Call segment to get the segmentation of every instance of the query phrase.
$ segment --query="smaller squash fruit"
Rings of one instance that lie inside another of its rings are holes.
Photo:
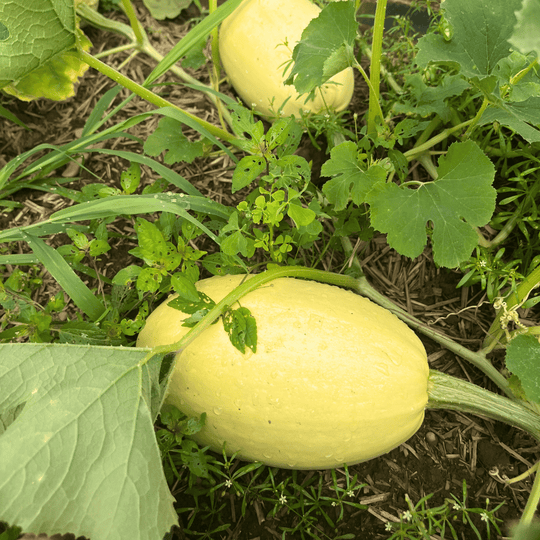
[[[318,16],[321,9],[308,0],[244,0],[232,14],[223,21],[219,35],[219,48],[221,60],[230,82],[238,94],[246,104],[264,117],[275,118],[282,106],[281,115],[287,117],[293,115],[300,119],[302,109],[306,112],[322,112],[326,107],[339,112],[347,107],[353,95],[354,83],[353,71],[350,67],[333,77],[322,88],[316,91],[314,99],[306,101],[307,95],[300,96],[292,85],[285,85],[286,73],[293,67],[288,68],[294,47],[301,38],[302,33],[312,19]]]
[[[221,453],[224,445],[227,453],[249,461],[260,461],[272,466],[296,469],[324,469],[361,462],[388,452],[412,436],[421,425],[428,398],[428,366],[426,352],[420,340],[412,330],[389,311],[354,293],[331,285],[290,278],[278,278],[242,297],[239,303],[250,310],[257,323],[257,353],[248,350],[244,355],[232,345],[221,320],[209,327],[176,357],[166,400],[189,416],[207,415],[205,427],[193,437],[199,443]],[[189,316],[168,306],[168,299],[149,316],[137,342],[140,348],[175,343],[190,330],[181,323]],[[236,275],[211,278],[197,282],[197,288],[218,303],[247,277]]]

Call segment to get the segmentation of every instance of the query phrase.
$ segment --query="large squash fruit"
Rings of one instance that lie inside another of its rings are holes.
[[[301,38],[302,32],[312,19],[318,16],[320,9],[308,0],[246,0],[222,23],[219,35],[219,47],[221,60],[230,82],[244,102],[260,114],[270,118],[275,117],[279,109],[287,99],[282,111],[283,116],[295,115],[300,118],[300,111],[319,112],[325,108],[325,103],[331,109],[338,111],[344,110],[348,105],[352,97],[354,85],[353,71],[350,67],[334,76],[323,88],[324,100],[319,90],[315,95],[315,99],[305,102],[307,95],[299,96],[293,85],[284,85],[284,72],[291,59],[294,47]]]
[[[256,319],[258,331],[257,353],[242,354],[231,344],[221,321],[210,327],[178,355],[166,399],[188,415],[207,413],[206,426],[193,438],[220,453],[225,442],[228,455],[237,452],[241,458],[284,468],[307,469],[324,469],[364,461],[390,451],[413,435],[421,425],[428,398],[428,367],[425,349],[417,336],[394,315],[365,298],[334,286],[290,278],[279,278],[241,298],[241,305],[248,308]],[[177,342],[189,329],[180,325],[186,315],[163,302],[149,317],[138,339],[138,347],[150,347]],[[225,276],[201,280],[196,287],[218,302],[238,285],[246,276]]]

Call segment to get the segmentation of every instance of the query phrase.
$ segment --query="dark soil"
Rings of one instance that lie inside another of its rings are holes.
[[[540,458],[540,447],[532,438],[509,426],[477,417],[437,410],[427,411],[424,425],[409,441],[385,456],[349,468],[365,486],[354,500],[367,506],[364,511],[346,507],[346,514],[334,531],[327,523],[321,522],[322,538],[333,538],[348,533],[361,540],[387,539],[386,521],[396,521],[407,508],[406,495],[415,503],[428,494],[434,494],[427,504],[437,507],[453,495],[461,500],[465,481],[468,495],[467,504],[470,508],[485,508],[488,499],[491,508],[504,502],[497,516],[504,520],[503,531],[507,536],[510,524],[519,518],[530,490],[530,480],[507,486],[500,478],[503,474],[516,477]],[[479,289],[455,289],[461,274],[434,267],[429,248],[415,261],[402,257],[389,248],[384,237],[379,235],[368,242],[358,240],[356,252],[371,283],[381,292],[414,315],[472,350],[479,349],[494,314]],[[21,153],[41,143],[60,145],[75,140],[100,96],[114,84],[94,71],[89,71],[80,85],[76,97],[60,103],[41,101],[26,103],[7,97],[2,97],[2,104],[32,129],[28,131],[0,118],[0,167]],[[272,518],[268,517],[270,507],[261,501],[247,506],[245,518],[241,514],[240,500],[228,492],[219,499],[227,504],[222,516],[231,526],[214,538],[246,540],[272,540],[282,538],[280,527],[295,525],[294,516],[284,510]],[[227,161],[200,160],[190,165],[180,164],[175,168],[205,195],[224,203],[233,203],[230,187],[231,170]],[[13,194],[9,199],[20,203],[20,207],[0,215],[0,227],[9,228],[42,220],[68,203],[63,199],[28,187]],[[85,169],[69,166],[57,173],[74,180],[66,186],[76,189],[85,183],[100,181],[105,185],[118,186],[120,172],[127,166],[121,159],[94,154],[85,157]],[[150,18],[138,2],[140,17],[155,47],[165,53],[186,33],[189,18],[198,14],[194,7],[175,20],[159,22]],[[483,374],[427,338],[423,338],[431,367],[495,390]],[[101,259],[110,277],[132,262],[127,252],[135,246],[130,239],[131,221],[114,225],[121,234],[114,250]],[[201,96],[182,85],[168,87],[169,99],[195,111],[209,121],[219,123],[214,110]],[[123,39],[88,27],[87,32],[94,45],[94,52],[120,45]],[[139,55],[123,71],[140,82],[153,68],[153,61]],[[351,109],[361,117],[367,107],[367,93],[360,79]],[[314,162],[314,172],[327,159],[324,149],[317,150],[307,142],[301,151]],[[129,131],[143,140],[156,127],[157,117]],[[135,99],[116,120],[147,110],[147,104]],[[298,483],[307,482],[315,475],[322,475],[324,484],[331,485],[330,471],[299,473]],[[128,139],[118,139],[108,145],[143,152],[137,143]],[[54,294],[55,282],[47,278],[39,292],[45,300]],[[462,540],[476,538],[470,527],[457,522],[455,526]],[[179,506],[191,504],[181,488],[176,494]],[[128,54],[119,54],[108,61],[118,66]],[[142,181],[149,181],[154,173],[144,169]],[[172,538],[190,537],[178,529]],[[203,80],[208,78],[204,70],[196,75]],[[193,527],[203,531],[204,524],[196,523]],[[322,261],[334,268],[335,261]],[[187,516],[182,514],[181,519],[185,527]],[[22,243],[18,248],[22,252],[27,249]],[[63,243],[62,237],[54,242]]]

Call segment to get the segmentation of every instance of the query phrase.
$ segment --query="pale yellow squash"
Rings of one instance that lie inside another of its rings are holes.
[[[367,460],[390,451],[413,435],[422,423],[427,402],[428,366],[425,349],[413,331],[387,310],[352,292],[321,283],[290,278],[279,278],[243,297],[240,304],[250,309],[257,322],[258,334],[257,354],[249,351],[244,355],[232,346],[221,321],[213,325],[177,356],[167,399],[188,415],[207,413],[206,427],[193,438],[220,453],[225,442],[228,455],[237,452],[241,458],[284,468],[309,469],[326,469]],[[180,325],[186,315],[170,307],[164,302],[150,315],[137,343],[141,348],[177,342],[189,329]],[[242,281],[245,276],[224,276],[200,281],[196,287],[218,302]]]
[[[323,87],[322,94],[319,90],[313,100],[306,101],[307,95],[299,96],[293,85],[283,85],[286,78],[284,73],[292,57],[292,52],[302,33],[311,20],[319,14],[321,9],[307,0],[246,0],[222,23],[219,34],[219,46],[221,61],[231,84],[248,107],[252,107],[260,114],[269,118],[274,118],[283,103],[282,116],[294,115],[300,117],[300,111],[311,112],[321,112],[327,107],[336,111],[344,110],[348,105],[353,95],[354,81],[352,68],[348,68],[335,76]],[[293,68],[289,66],[287,73]]]

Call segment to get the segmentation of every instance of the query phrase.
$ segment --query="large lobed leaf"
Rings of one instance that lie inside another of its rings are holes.
[[[474,228],[485,225],[490,219],[495,208],[496,190],[492,187],[495,169],[491,162],[473,141],[452,144],[446,155],[439,160],[438,179],[432,182],[427,182],[414,189],[391,183],[378,183],[367,198],[371,208],[371,221],[374,228],[388,234],[387,239],[389,244],[400,253],[411,258],[419,256],[425,247],[427,240],[427,227],[430,222],[433,228],[432,238],[434,262],[440,266],[455,267],[468,258],[478,242],[478,236]]]
[[[74,6],[75,0],[3,0],[0,4],[0,32],[8,37],[0,40],[0,86],[6,92],[22,100],[28,101],[42,97],[54,100],[63,100],[75,94],[74,84],[88,70],[88,65],[81,61],[76,48],[77,42],[85,50],[89,50],[91,43],[79,29]]]
[[[431,62],[452,62],[459,66],[462,74],[469,78],[477,77],[481,79],[490,75],[499,61],[510,53],[509,40],[512,34],[516,20],[515,12],[521,7],[522,0],[445,0],[443,7],[445,16],[451,26],[454,35],[444,37],[439,34],[429,34],[421,38],[418,43],[419,49],[416,60],[421,67]]]
[[[54,534],[68,532],[99,540],[160,540],[177,521],[172,498],[165,480],[153,427],[153,422],[161,404],[162,394],[158,380],[161,358],[156,356],[144,364],[145,350],[51,344],[7,344],[0,347],[0,520],[20,527],[27,532]]]
[[[371,225],[380,232],[387,233],[388,243],[401,254],[411,258],[419,256],[427,243],[428,227],[433,228],[431,236],[435,263],[441,266],[455,267],[468,258],[478,242],[478,236],[474,228],[485,225],[490,219],[495,208],[496,191],[492,186],[494,178],[494,165],[473,141],[452,144],[446,155],[440,159],[437,180],[420,184],[413,187],[387,182],[384,169],[376,164],[367,167],[354,143],[347,141],[332,149],[330,159],[322,166],[321,175],[334,177],[323,186],[324,194],[337,211],[343,210],[350,200],[357,205],[367,203],[370,207]]]

